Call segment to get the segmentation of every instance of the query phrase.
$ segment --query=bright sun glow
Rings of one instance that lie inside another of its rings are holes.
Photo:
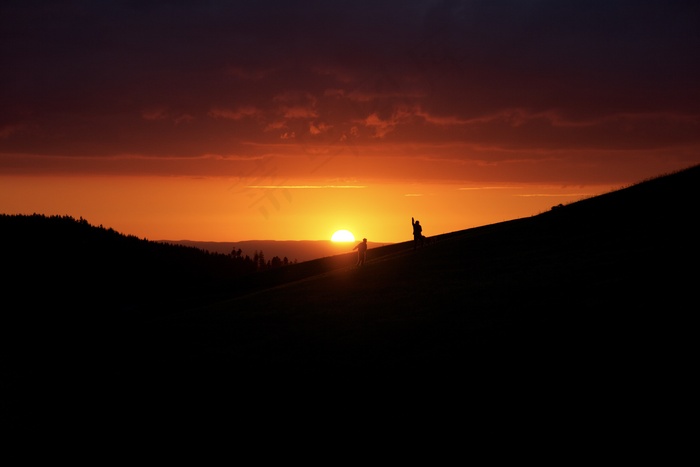
[[[354,236],[350,231],[346,230],[337,230],[332,236],[331,240],[334,242],[352,242],[356,241]]]

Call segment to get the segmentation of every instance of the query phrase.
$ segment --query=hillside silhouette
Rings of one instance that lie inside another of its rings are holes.
[[[2,216],[3,243],[9,251],[10,276],[3,315],[3,385],[5,410],[37,402],[36,389],[60,381],[63,387],[81,386],[88,380],[93,390],[114,392],[136,404],[149,394],[224,393],[253,387],[344,382],[419,381],[454,385],[466,379],[471,385],[494,377],[524,384],[536,377],[554,378],[561,384],[592,386],[661,378],[669,384],[682,384],[689,371],[697,277],[693,271],[699,258],[697,212],[700,165],[525,218],[434,236],[426,246],[413,252],[412,240],[367,250],[367,265],[356,269],[354,252],[252,273],[233,272],[228,258],[183,246],[155,244],[76,221],[28,216],[35,226],[17,228],[18,216]]]

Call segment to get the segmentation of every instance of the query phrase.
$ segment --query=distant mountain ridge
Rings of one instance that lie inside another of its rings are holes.
[[[213,253],[229,254],[234,250],[240,249],[243,255],[253,257],[256,252],[262,251],[267,259],[277,256],[282,259],[286,257],[290,262],[300,262],[351,252],[358,242],[335,242],[324,240],[302,240],[298,241],[290,240],[254,240],[234,242],[216,242],[181,240],[159,240],[160,242],[193,247]],[[369,248],[375,248],[391,244],[389,243],[368,242]]]

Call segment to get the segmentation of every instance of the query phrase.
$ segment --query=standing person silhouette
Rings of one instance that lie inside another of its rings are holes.
[[[367,241],[366,237],[365,239],[364,237],[362,242],[361,242],[353,248],[353,250],[357,249],[358,251],[358,260],[356,265],[359,267],[360,266],[364,265],[366,258],[366,252],[368,248]]]
[[[414,251],[418,246],[418,245],[422,246],[423,244],[422,226],[421,226],[419,221],[414,220],[413,216],[412,219],[413,232],[414,242]]]

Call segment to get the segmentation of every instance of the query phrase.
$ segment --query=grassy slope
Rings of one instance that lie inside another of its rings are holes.
[[[48,358],[53,351],[63,355],[59,338],[51,342],[54,348],[34,348],[31,361],[46,360],[12,383],[21,389],[27,383],[59,377],[69,386],[90,380],[92,389],[107,387],[122,394],[139,386],[165,395],[177,388],[181,393],[204,388],[240,388],[252,385],[285,385],[336,380],[361,381],[415,378],[434,382],[497,374],[515,379],[545,375],[572,378],[594,375],[613,380],[643,373],[679,377],[692,347],[691,321],[695,300],[698,228],[694,216],[700,183],[700,166],[535,216],[438,236],[431,245],[414,252],[409,242],[369,250],[366,267],[354,269],[354,253],[306,262],[225,285],[198,300],[191,297],[176,305],[170,300],[148,302],[153,309],[124,315],[113,309],[106,318],[96,305],[93,319],[71,324],[68,358]]]
[[[695,169],[580,202],[537,216],[439,236],[431,245],[415,252],[408,243],[370,250],[369,263],[362,269],[352,268],[352,255],[310,262],[305,267],[314,274],[304,280],[287,280],[280,286],[261,287],[259,291],[158,322],[152,332],[161,332],[157,367],[172,365],[173,371],[195,371],[199,378],[218,380],[217,368],[235,368],[240,375],[276,374],[289,376],[419,374],[448,375],[469,369],[508,368],[517,372],[525,368],[611,371],[619,375],[668,357],[671,350],[681,358],[689,345],[683,324],[689,319],[688,304],[695,300],[694,276],[687,274],[684,264],[698,260],[697,227],[692,215],[700,169]]]

